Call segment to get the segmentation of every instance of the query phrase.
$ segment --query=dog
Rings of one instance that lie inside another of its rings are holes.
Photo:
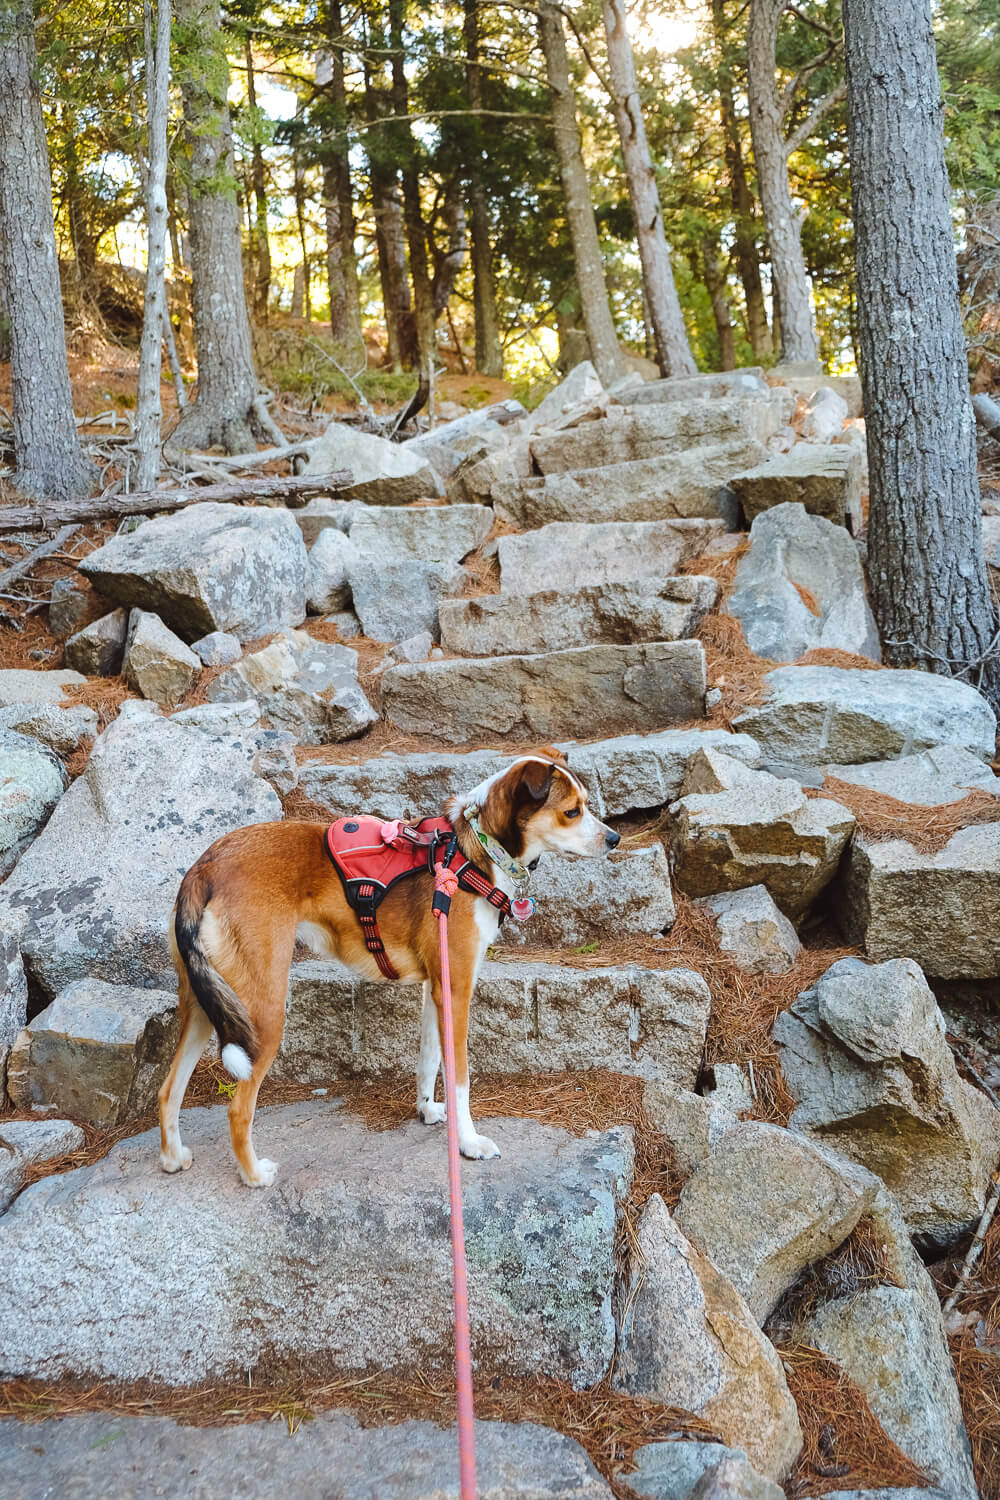
[[[180,1042],[159,1096],[162,1170],[173,1174],[191,1166],[192,1156],[179,1137],[179,1112],[189,1080],[214,1027],[223,1065],[238,1082],[229,1110],[230,1133],[240,1177],[246,1185],[263,1189],[274,1182],[277,1164],[255,1154],[252,1129],[258,1092],[281,1043],[289,972],[297,935],[318,953],[338,959],[366,979],[381,980],[389,974],[407,984],[423,984],[416,1109],[424,1124],[443,1122],[446,1108],[434,1099],[441,1060],[441,979],[438,922],[432,911],[434,876],[429,865],[389,887],[377,909],[378,953],[365,933],[326,845],[326,824],[288,821],[244,827],[217,840],[184,876],[173,912],[169,939],[179,982]],[[459,1145],[467,1159],[487,1159],[500,1155],[496,1143],[478,1132],[470,1114],[467,1044],[470,1003],[481,961],[500,928],[501,902],[518,914],[534,904],[514,897],[543,852],[578,858],[610,853],[620,836],[589,811],[587,791],[558,750],[548,747],[525,756],[447,805],[449,848],[462,863],[475,889],[460,888],[454,897],[449,924]],[[415,836],[400,825],[389,825],[404,838]]]

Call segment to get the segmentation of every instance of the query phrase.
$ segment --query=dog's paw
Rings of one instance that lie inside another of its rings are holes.
[[[499,1157],[501,1153],[495,1142],[491,1139],[482,1135],[474,1134],[460,1141],[460,1151],[464,1157],[474,1160],[484,1160]]]
[[[420,1100],[417,1106],[417,1112],[420,1119],[424,1124],[430,1125],[444,1122],[446,1118],[446,1103],[427,1100]]]
[[[257,1172],[253,1177],[246,1173],[241,1165],[237,1164],[240,1177],[247,1186],[257,1188],[265,1188],[271,1186],[275,1180],[279,1164],[263,1157],[256,1162]]]
[[[183,1146],[176,1155],[169,1155],[161,1150],[160,1157],[160,1166],[165,1173],[174,1174],[189,1169],[193,1159],[191,1150]]]

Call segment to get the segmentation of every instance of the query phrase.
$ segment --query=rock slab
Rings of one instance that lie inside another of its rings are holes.
[[[94,1166],[43,1180],[21,1194],[4,1220],[0,1243],[0,1369],[7,1375],[69,1376],[188,1385],[215,1378],[246,1380],[248,1370],[274,1378],[452,1368],[452,1317],[446,1156],[442,1133],[413,1121],[394,1131],[370,1132],[332,1101],[285,1105],[257,1113],[257,1145],[282,1163],[272,1190],[247,1190],[237,1177],[223,1109],[184,1110],[183,1129],[195,1157],[193,1170],[171,1177],[157,1170],[158,1131],[122,1142]],[[617,1209],[632,1176],[631,1133],[618,1129],[581,1138],[532,1122],[512,1120],[489,1122],[503,1159],[462,1166],[474,1366],[484,1374],[555,1374],[584,1388],[600,1378],[610,1363],[616,1338],[611,1306]]]
[[[687,519],[643,522],[555,522],[521,535],[499,537],[498,547],[502,591],[524,596],[550,589],[555,579],[563,590],[613,583],[632,583],[641,578],[663,579],[676,573],[683,563],[696,556],[723,530],[721,521]]]

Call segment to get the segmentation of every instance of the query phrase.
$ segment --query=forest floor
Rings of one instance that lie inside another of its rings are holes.
[[[779,979],[753,979],[720,953],[712,924],[690,902],[678,901],[678,922],[668,939],[649,940],[651,962],[680,962],[704,973],[713,995],[707,1062],[753,1062],[760,1091],[753,1117],[786,1123],[791,1105],[771,1038],[774,1016],[846,950],[828,914],[821,913],[804,936],[805,948],[793,971]],[[817,1356],[810,1364],[797,1349],[786,1360],[806,1434],[806,1448],[788,1484],[789,1497],[904,1482],[894,1449],[857,1390],[845,1391],[834,1368]],[[217,1399],[146,1394],[123,1399],[121,1411],[171,1411],[183,1420],[243,1420],[278,1414],[293,1427],[311,1411],[339,1405],[354,1407],[363,1421],[377,1423],[424,1415],[450,1420],[452,1395],[448,1383],[383,1380],[375,1383],[337,1382],[322,1388],[218,1390]],[[583,1093],[574,1077],[479,1078],[473,1104],[483,1114],[522,1115],[580,1131],[628,1118],[638,1131],[643,1166],[632,1211],[654,1190],[675,1202],[679,1184],[645,1117],[634,1081],[603,1075]],[[958,1307],[968,1318],[951,1342],[983,1500],[1000,1500],[1000,1364],[993,1346],[1000,1349],[1000,1222],[992,1228],[976,1276]],[[578,1438],[606,1475],[651,1436],[650,1413],[602,1388],[581,1394],[552,1381],[480,1392],[480,1415],[544,1422]],[[114,522],[84,525],[61,553],[43,560],[22,583],[24,599],[0,598],[0,667],[59,668],[64,644],[48,630],[47,601],[54,580],[77,575],[78,560],[114,532]],[[83,418],[127,425],[136,400],[137,356],[127,347],[104,340],[99,350],[73,349],[70,362],[76,412]],[[758,691],[769,664],[751,654],[735,621],[716,612],[701,627],[710,683],[723,691],[710,722],[726,727]],[[358,409],[353,392],[279,390],[272,410],[288,433],[320,431],[328,415]],[[0,1412],[38,1417],[107,1403],[106,1394],[12,1382],[0,1388]],[[510,396],[510,385],[454,370],[441,377],[438,398],[467,407]],[[410,1111],[410,1080],[367,1089],[353,1103],[386,1126]],[[129,694],[121,678],[90,680],[78,696],[99,711],[102,730]],[[324,330],[286,318],[263,335],[277,348],[304,348]],[[339,758],[415,747],[379,726],[360,743],[335,748]],[[187,1104],[221,1101],[226,1084],[218,1066],[201,1064]],[[745,543],[726,555],[697,559],[684,571],[713,573],[728,592]],[[365,395],[378,410],[393,410],[405,400],[414,377],[382,376],[381,400],[374,386]],[[888,817],[890,831],[898,834],[898,802],[870,797],[854,811],[870,830]],[[118,1136],[143,1128],[141,1120],[112,1135],[91,1131],[80,1161],[52,1163],[62,1170],[106,1154]],[[375,702],[373,669],[386,647],[363,639],[350,642],[359,650],[362,684]],[[585,966],[618,962],[613,943],[558,956],[559,962]],[[838,1456],[849,1463],[829,1479],[818,1478],[830,1423],[836,1427]],[[931,1270],[943,1296],[954,1284],[965,1245]],[[0,538],[0,568],[16,560],[38,538]],[[663,834],[663,827],[623,827],[624,842],[636,845]],[[984,453],[983,485],[1000,489],[1000,460]],[[823,651],[808,659],[870,667],[872,663]],[[10,407],[10,367],[0,367],[0,406]],[[286,1085],[264,1084],[263,1102],[292,1097]],[[968,1316],[978,1314],[991,1351],[971,1334]],[[285,809],[294,816],[316,815],[292,793]],[[494,591],[491,567],[480,559],[480,589]],[[176,413],[173,386],[163,381],[164,414]],[[206,673],[179,707],[204,699]],[[981,1071],[994,1060],[962,1042]],[[67,769],[78,775],[87,761],[82,752]],[[274,368],[261,367],[264,379],[281,385]],[[306,625],[323,639],[323,621]],[[0,504],[15,498],[0,485]]]

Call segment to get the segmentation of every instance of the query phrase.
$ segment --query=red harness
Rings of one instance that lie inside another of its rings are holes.
[[[402,880],[426,871],[435,874],[439,866],[453,871],[461,888],[489,901],[501,913],[501,920],[512,911],[511,899],[462,854],[453,826],[445,817],[427,818],[413,825],[362,815],[337,820],[326,829],[324,847],[342,883],[346,899],[358,917],[368,952],[372,953],[382,974],[391,981],[399,977],[387,954],[378,929],[377,908],[389,890]]]

